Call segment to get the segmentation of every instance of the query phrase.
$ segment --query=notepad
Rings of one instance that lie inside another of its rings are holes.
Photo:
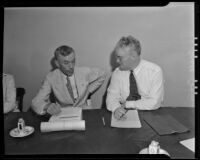
[[[78,107],[63,107],[65,108],[61,108],[61,113],[57,114],[59,115],[54,115],[50,117],[49,122],[62,121],[78,121],[82,120],[82,108]]]
[[[111,125],[112,127],[123,128],[141,128],[141,123],[138,115],[138,111],[136,110],[130,110],[126,112],[127,119],[125,120],[118,120],[115,118],[113,112],[112,114],[111,121]]]
[[[150,115],[152,116],[148,116],[144,117],[144,119],[156,132],[160,135],[164,135],[176,133],[181,133],[189,131],[190,130],[175,119],[170,115]]]
[[[180,141],[180,143],[192,151],[195,152],[195,138],[190,138],[192,139],[188,139],[186,140]]]

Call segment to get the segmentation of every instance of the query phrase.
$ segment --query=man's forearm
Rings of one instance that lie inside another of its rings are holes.
[[[46,114],[46,111],[48,107],[49,103],[50,102],[43,102],[45,101],[41,102],[37,102],[33,101],[31,107],[32,105],[32,108],[37,114],[42,115]]]
[[[100,87],[103,83],[105,79],[103,78],[99,78],[101,79],[98,79],[94,81],[89,84],[89,88],[88,89],[90,93],[91,93],[95,92],[99,87],[100,89]]]
[[[152,99],[143,99],[135,101],[126,101],[126,108],[129,108],[143,110],[154,110],[159,108],[160,106],[160,100],[151,98]]]

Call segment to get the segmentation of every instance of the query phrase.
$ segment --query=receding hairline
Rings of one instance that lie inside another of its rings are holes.
[[[129,48],[133,48],[137,53],[139,56],[141,53],[141,45],[139,40],[134,37],[130,35],[126,37],[124,37],[124,36],[120,38],[120,39],[117,43],[114,49],[115,53],[118,49],[122,48],[121,49],[129,47]]]
[[[130,46],[126,46],[120,47],[122,46],[116,46],[114,50],[115,55],[118,56],[118,54],[117,54],[119,50],[123,50],[128,49],[131,51],[132,49],[137,52],[138,55],[140,55],[140,53],[138,53],[138,51],[135,46],[136,45],[128,45]],[[129,55],[132,55],[132,52],[129,52]]]
[[[60,56],[69,56],[71,54],[75,54],[75,52],[73,48],[69,46],[64,45],[59,47],[55,50],[54,55],[55,59],[59,58],[57,57]]]

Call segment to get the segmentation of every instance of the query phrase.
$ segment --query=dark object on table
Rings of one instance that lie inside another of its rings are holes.
[[[189,129],[183,125],[170,115],[157,115],[155,116],[147,116],[143,119],[160,135],[164,135],[176,133],[181,133],[189,131]]]

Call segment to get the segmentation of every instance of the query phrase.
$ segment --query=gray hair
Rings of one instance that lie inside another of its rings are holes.
[[[139,40],[138,40],[132,36],[130,35],[126,37],[122,37],[117,43],[116,48],[115,46],[115,51],[120,48],[129,47],[134,47],[138,54],[139,56],[141,53],[141,46]]]
[[[67,56],[73,52],[74,52],[74,49],[71,47],[63,45],[63,46],[58,47],[55,51],[54,53],[55,59],[57,59],[59,55],[66,56]]]

